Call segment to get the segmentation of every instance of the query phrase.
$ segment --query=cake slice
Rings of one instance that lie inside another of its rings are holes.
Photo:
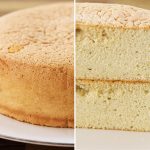
[[[79,3],[77,6],[76,45],[77,87],[77,103],[76,105],[77,109],[76,117],[77,115],[76,123],[77,127],[86,128],[121,130],[138,131],[150,131],[150,39],[149,41],[150,33],[150,11],[138,8],[132,6],[113,4],[87,3]]]
[[[76,34],[76,46],[77,52],[76,56],[77,68],[77,79],[90,79],[113,80],[150,80],[150,24],[150,11],[135,7],[131,6],[115,4],[88,3],[87,3],[77,3],[77,12],[76,19],[77,17]]]
[[[140,82],[125,82],[111,81],[109,82],[101,81],[79,80],[77,82],[77,101],[76,108],[77,106],[76,123],[77,127],[87,128],[106,129],[118,130],[141,131],[150,131],[150,83]]]

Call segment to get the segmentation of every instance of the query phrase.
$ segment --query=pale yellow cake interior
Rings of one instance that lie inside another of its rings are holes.
[[[80,128],[89,128],[113,130],[144,131],[150,131],[150,39],[149,41],[150,33],[150,11],[131,6],[115,4],[91,3],[77,3],[76,42],[77,84],[77,115],[77,121],[76,125]]]
[[[97,81],[92,82],[80,81],[80,79],[77,83],[77,127],[107,129],[125,130],[142,131],[150,131],[150,95],[150,84],[144,83],[134,83],[114,82],[115,83],[109,82],[100,82],[102,81],[96,82]]]
[[[82,79],[92,79],[115,80],[150,80],[150,42],[149,38],[150,36],[150,31],[142,29],[126,29],[122,28],[102,27],[82,25],[79,25],[79,28],[77,25],[77,38],[76,42],[77,46],[77,78]]]

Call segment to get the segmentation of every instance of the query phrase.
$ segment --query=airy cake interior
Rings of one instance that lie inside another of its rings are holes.
[[[76,43],[77,55],[76,53],[77,59],[77,79],[86,79],[121,80],[150,80],[150,41],[149,39],[150,35],[150,31],[145,29],[131,29],[107,27],[82,25],[77,25],[77,38]]]
[[[77,119],[77,127],[107,129],[125,130],[140,131],[150,131],[150,95],[150,83],[145,83],[133,82],[129,83],[123,82],[114,82],[92,81],[88,81],[78,80],[77,83],[77,115],[76,113]]]

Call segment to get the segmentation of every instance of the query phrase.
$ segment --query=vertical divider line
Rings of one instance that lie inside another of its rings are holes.
[[[76,0],[74,0],[74,149],[76,149]]]

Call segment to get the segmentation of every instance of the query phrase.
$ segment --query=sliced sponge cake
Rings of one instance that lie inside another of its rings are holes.
[[[113,129],[139,131],[150,131],[150,39],[150,11],[138,8],[132,6],[113,4],[79,3],[77,6],[77,24],[76,28],[77,34],[76,33],[77,41],[76,39],[77,55],[77,121],[77,127],[95,128],[102,129]]]
[[[150,33],[150,11],[130,6],[114,4],[107,4],[79,3],[77,6],[77,38],[76,42],[77,52],[77,79],[96,79],[113,80],[111,79],[120,80],[150,80],[150,39],[149,41]]]

